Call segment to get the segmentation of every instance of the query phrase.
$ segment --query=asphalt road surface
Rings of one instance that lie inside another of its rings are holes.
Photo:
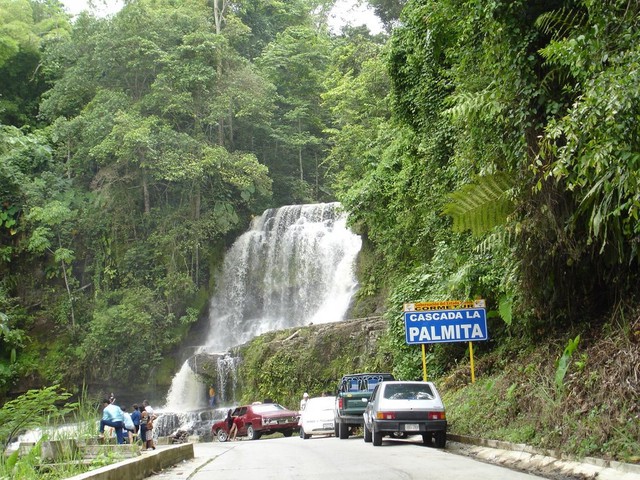
[[[245,439],[229,442],[198,443],[194,445],[196,458],[149,477],[153,480],[210,480],[216,478],[227,480],[253,479],[266,480],[300,479],[391,480],[398,479],[433,480],[519,480],[543,478],[475,460],[471,458],[455,454],[452,450],[423,446],[419,436],[403,440],[384,438],[382,446],[377,447],[364,443],[361,436],[342,440],[332,437],[313,437],[305,441],[296,436],[288,438],[275,436],[252,441]]]

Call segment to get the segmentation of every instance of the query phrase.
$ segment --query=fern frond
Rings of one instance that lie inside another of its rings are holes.
[[[569,74],[566,70],[557,68],[551,70],[546,74],[542,80],[540,85],[542,90],[546,92],[553,92],[569,84],[571,79]]]
[[[553,40],[558,40],[568,36],[570,31],[579,26],[585,24],[585,12],[575,9],[563,8],[541,14],[535,21],[535,26],[543,33],[550,36]]]
[[[507,217],[513,210],[514,206],[506,194],[513,186],[513,180],[505,173],[497,173],[497,174],[478,177],[474,183],[466,184],[456,191],[448,195],[450,200],[442,209],[443,214],[451,216],[453,220],[453,230],[459,232],[470,230],[476,236],[491,230],[494,226],[504,224]]]
[[[444,114],[450,116],[453,121],[459,121],[477,114],[494,116],[501,111],[501,106],[493,97],[488,89],[481,92],[464,92],[454,95],[449,101],[455,104],[444,111]]]
[[[490,253],[499,249],[506,245],[511,245],[513,233],[511,229],[500,228],[487,235],[474,249],[475,252],[482,255]]]

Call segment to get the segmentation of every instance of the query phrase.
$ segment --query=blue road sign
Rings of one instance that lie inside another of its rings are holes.
[[[486,312],[484,308],[469,308],[471,309],[420,311],[405,312],[404,315],[407,344],[441,343],[452,342],[488,340],[488,335],[486,321]]]

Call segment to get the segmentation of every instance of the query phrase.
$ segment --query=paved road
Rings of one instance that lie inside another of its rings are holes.
[[[453,449],[440,450],[422,445],[420,436],[404,440],[393,440],[385,438],[381,447],[374,447],[363,442],[362,437],[353,437],[347,440],[340,440],[333,437],[314,437],[305,441],[295,436],[290,438],[278,437],[266,438],[255,441],[244,440],[233,442],[198,443],[194,445],[196,459],[178,465],[151,477],[152,480],[209,480],[213,478],[232,480],[258,479],[263,480],[344,478],[351,480],[437,479],[456,480],[529,480],[543,477],[518,472],[502,467],[482,462],[453,453]]]

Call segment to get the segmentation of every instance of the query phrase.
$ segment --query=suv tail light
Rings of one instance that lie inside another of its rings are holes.
[[[444,411],[431,411],[433,412],[428,412],[427,417],[430,420],[445,420],[446,416]]]
[[[384,412],[380,411],[376,413],[376,418],[380,420],[395,420],[396,416],[395,412]]]
[[[338,409],[342,410],[344,407],[343,403],[343,398],[340,397],[338,400]]]

